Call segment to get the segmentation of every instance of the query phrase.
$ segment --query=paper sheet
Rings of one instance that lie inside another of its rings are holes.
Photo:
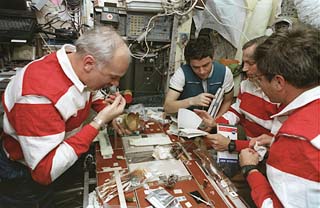
[[[198,129],[202,121],[202,119],[195,113],[194,112],[187,109],[182,109],[181,107],[178,112],[177,127],[175,123],[170,125],[170,129],[166,133],[189,138],[190,138],[207,135],[208,133],[204,131]]]
[[[197,129],[200,125],[202,121],[202,120],[197,114],[190,110],[186,109],[180,108],[178,112],[178,128],[193,129]]]

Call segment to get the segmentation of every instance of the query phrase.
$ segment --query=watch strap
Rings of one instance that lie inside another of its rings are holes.
[[[99,125],[101,131],[102,130],[106,128],[106,124],[100,119],[96,117],[94,117],[93,120],[95,122]]]
[[[228,152],[231,153],[235,151],[236,149],[236,145],[235,140],[230,140],[230,143],[228,145]]]
[[[247,178],[248,174],[251,170],[257,169],[257,166],[255,165],[246,165],[241,167],[241,171],[245,178]]]

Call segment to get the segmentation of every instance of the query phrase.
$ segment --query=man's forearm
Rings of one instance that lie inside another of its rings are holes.
[[[179,108],[190,108],[188,107],[192,106],[192,102],[191,98],[187,98],[183,100],[169,101],[167,101],[164,105],[164,109],[166,113],[174,113],[178,112]]]
[[[231,105],[232,101],[228,101],[224,100],[222,103],[218,113],[216,117],[220,117],[221,116],[228,111],[228,110]]]

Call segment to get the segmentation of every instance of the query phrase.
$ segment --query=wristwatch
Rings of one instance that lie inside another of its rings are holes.
[[[247,177],[249,172],[254,169],[257,169],[257,166],[255,165],[246,165],[242,167],[241,166],[241,171],[245,178]]]
[[[235,151],[236,147],[235,140],[230,140],[230,143],[228,145],[228,152],[231,153]]]

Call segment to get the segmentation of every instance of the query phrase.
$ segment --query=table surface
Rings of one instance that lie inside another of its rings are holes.
[[[189,193],[197,190],[205,200],[214,203],[214,207],[224,208],[225,207],[237,207],[226,197],[221,197],[221,190],[217,190],[217,186],[211,182],[214,180],[208,180],[208,176],[199,165],[196,157],[192,151],[200,147],[192,140],[185,140],[173,135],[168,135],[173,143],[180,142],[191,157],[191,159],[184,158],[183,162],[188,171],[190,172],[191,178],[190,180],[178,181],[172,189],[163,187],[175,197],[185,196],[186,200],[184,201],[180,201],[180,205],[184,208],[195,207],[209,207],[203,203],[198,203]],[[102,185],[105,181],[113,176],[114,171],[105,171],[106,167],[114,168],[115,167],[120,167],[123,169],[127,169],[128,167],[123,147],[122,146],[122,141],[120,137],[116,136],[117,137],[110,137],[110,141],[112,145],[114,153],[110,159],[105,159],[101,156],[99,144],[96,147],[96,166],[97,186]],[[128,207],[152,207],[150,203],[146,199],[145,189],[141,187],[130,193],[125,193],[126,199],[130,199],[135,198],[136,201],[126,202]],[[149,121],[144,124],[149,128],[144,128],[143,134],[154,133],[165,133],[169,126],[165,126],[153,121]],[[119,205],[120,202],[117,196],[110,201],[109,200],[108,205]],[[147,183],[152,190],[160,186],[157,182]],[[120,155],[125,159],[118,159]],[[178,189],[180,192],[176,193]]]

